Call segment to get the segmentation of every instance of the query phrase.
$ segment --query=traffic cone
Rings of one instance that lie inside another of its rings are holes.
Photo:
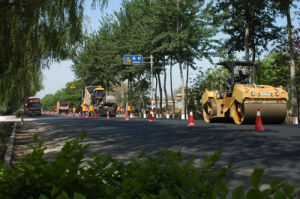
[[[125,120],[129,120],[128,111],[126,111],[126,116]]]
[[[153,108],[150,112],[149,117],[149,121],[147,122],[152,123],[153,123]]]
[[[97,111],[95,111],[94,114],[94,118],[97,118]]]
[[[109,111],[107,111],[107,115],[106,119],[110,119],[109,115]]]
[[[81,118],[81,113],[79,111],[78,117]]]
[[[75,113],[72,114],[73,118],[75,118]]]
[[[24,123],[23,114],[21,112],[21,125],[25,124]]]
[[[264,130],[262,125],[261,114],[260,109],[257,109],[257,114],[256,118],[255,131],[263,131]]]
[[[190,112],[189,121],[187,126],[195,126],[193,114],[192,110],[190,110]]]
[[[84,117],[88,118],[89,117],[88,112],[86,112],[86,116]]]

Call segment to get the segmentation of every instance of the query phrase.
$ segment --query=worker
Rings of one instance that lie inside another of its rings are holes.
[[[76,108],[74,106],[72,110],[73,112],[74,114],[76,112]]]
[[[88,111],[88,107],[85,103],[83,106],[83,111],[85,115]]]
[[[90,116],[93,116],[94,112],[93,105],[90,105],[89,109],[90,113]]]
[[[244,84],[248,83],[248,76],[243,74],[242,70],[239,70],[239,76],[235,78],[235,82],[239,84]]]
[[[129,116],[131,112],[131,107],[132,106],[128,105],[128,110],[127,108],[128,114]]]
[[[121,106],[117,106],[117,112],[119,116],[120,114],[121,108],[119,107]]]

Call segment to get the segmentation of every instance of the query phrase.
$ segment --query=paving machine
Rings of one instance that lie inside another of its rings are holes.
[[[69,111],[69,102],[66,100],[61,100],[57,101],[57,103],[56,110],[58,114],[64,113],[68,113]]]
[[[106,95],[105,89],[100,86],[85,86],[84,94],[83,105],[87,105],[88,106],[92,105],[94,109],[94,111],[97,111],[98,115],[102,116],[106,116],[108,111],[110,116],[115,117],[116,115],[116,109],[117,107],[115,101],[115,97],[111,95]]]
[[[224,91],[206,89],[202,97],[203,116],[205,121],[209,123],[215,121],[233,119],[235,124],[254,123],[256,119],[257,109],[260,109],[262,121],[264,123],[284,123],[287,112],[287,106],[288,94],[281,86],[277,87],[266,85],[256,85],[255,82],[256,72],[260,64],[255,62],[225,61],[217,64],[223,66],[230,71],[231,77],[225,86]],[[236,82],[234,75],[234,70],[236,66],[245,67],[250,67],[252,70],[252,81],[250,84],[248,80],[241,82]]]

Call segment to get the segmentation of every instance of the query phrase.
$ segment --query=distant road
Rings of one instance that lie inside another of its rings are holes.
[[[266,175],[274,177],[282,177],[286,182],[295,183],[300,188],[300,130],[299,126],[286,125],[263,125],[265,132],[254,132],[254,125],[235,125],[231,123],[219,123],[207,124],[203,121],[196,121],[196,127],[187,127],[187,120],[154,120],[154,124],[148,123],[147,119],[133,119],[126,121],[122,118],[112,118],[108,120],[104,118],[92,119],[94,118],[62,118],[54,116],[41,116],[30,121],[25,119],[25,123],[23,128],[28,130],[33,128],[39,132],[39,136],[48,148],[45,155],[49,158],[56,154],[66,141],[71,139],[79,135],[82,128],[88,131],[86,142],[91,144],[86,156],[90,157],[93,152],[100,151],[105,154],[112,154],[113,157],[120,160],[126,160],[142,151],[146,152],[153,155],[160,153],[163,149],[177,150],[181,149],[185,158],[195,158],[197,163],[204,156],[202,155],[211,153],[218,149],[224,151],[218,165],[225,165],[233,162],[235,169],[231,179],[229,181],[229,185],[237,185],[249,182],[249,177],[254,167],[266,167]]]

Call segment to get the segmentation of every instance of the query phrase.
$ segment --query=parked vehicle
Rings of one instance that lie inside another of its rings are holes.
[[[31,98],[27,100],[24,104],[24,114],[28,116],[37,115],[41,115],[41,107],[40,98]]]

